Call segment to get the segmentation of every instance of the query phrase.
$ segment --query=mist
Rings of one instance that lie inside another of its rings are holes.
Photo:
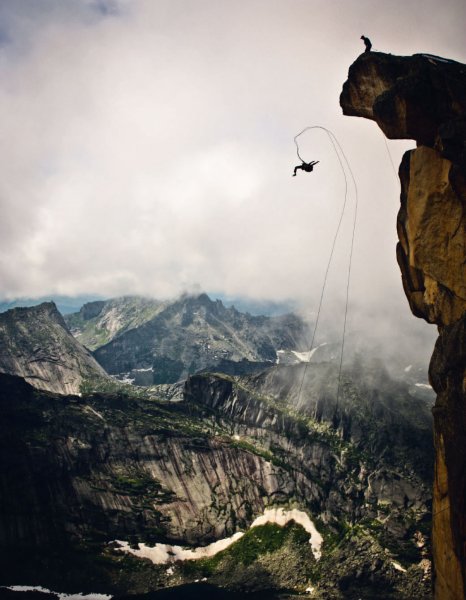
[[[426,52],[465,61],[463,0],[394,2],[252,1],[130,1],[4,0],[0,7],[0,104],[3,139],[9,142],[0,149],[1,177],[0,266],[1,298],[93,294],[105,297],[133,294],[164,298],[199,289],[254,300],[293,301],[304,312],[316,313],[330,250],[344,199],[345,179],[326,133],[315,129],[300,138],[300,154],[307,160],[320,160],[313,173],[291,176],[298,159],[292,138],[307,125],[321,125],[333,131],[346,153],[357,182],[359,207],[350,284],[348,326],[352,332],[365,330],[380,336],[404,330],[404,313],[412,330],[423,336],[427,326],[412,318],[403,294],[395,254],[399,183],[394,169],[412,141],[387,141],[374,123],[342,116],[338,100],[349,66],[363,50],[360,34],[370,36],[376,50],[400,54]],[[322,324],[340,321],[345,308],[348,262],[356,194],[352,186],[324,296]]]

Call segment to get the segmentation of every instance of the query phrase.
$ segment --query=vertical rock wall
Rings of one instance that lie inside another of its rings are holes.
[[[466,590],[466,263],[466,65],[429,55],[401,57],[379,53],[364,53],[351,66],[340,99],[344,114],[374,119],[388,138],[415,139],[418,147],[404,155],[399,171],[401,186],[401,204],[397,222],[398,237],[397,254],[404,290],[414,315],[438,326],[439,335],[430,364],[430,380],[438,396],[434,411],[435,468],[433,522],[434,591],[436,600],[464,600]]]
[[[36,306],[25,308],[15,308],[0,314],[0,372],[22,377],[36,388],[62,394],[77,394],[84,379],[107,379],[108,375],[87,350],[71,334],[62,316],[53,302],[46,302]]]

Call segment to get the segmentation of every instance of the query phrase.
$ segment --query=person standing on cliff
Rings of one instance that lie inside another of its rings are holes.
[[[365,47],[365,52],[370,52],[372,47],[372,44],[369,38],[362,35],[360,39],[361,39],[364,41]]]

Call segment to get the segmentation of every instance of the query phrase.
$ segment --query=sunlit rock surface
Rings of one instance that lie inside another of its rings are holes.
[[[75,394],[79,392],[81,383],[87,378],[108,378],[103,369],[92,356],[70,333],[63,318],[52,301],[37,306],[26,308],[15,308],[0,314],[0,372],[23,377],[36,388],[63,394]]]
[[[439,326],[439,336],[430,365],[431,382],[438,395],[434,411],[436,456],[433,517],[434,588],[437,599],[463,600],[466,587],[466,405],[465,390],[466,356],[465,346],[466,308],[465,210],[466,202],[466,65],[435,56],[418,54],[411,57],[402,57],[370,52],[360,56],[350,68],[340,99],[344,114],[375,120],[386,136],[392,139],[415,139],[418,147],[404,155],[399,171],[401,183],[401,205],[397,222],[398,237],[397,258],[402,274],[403,286],[413,314]]]

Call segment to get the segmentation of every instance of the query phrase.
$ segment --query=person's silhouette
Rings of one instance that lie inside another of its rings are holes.
[[[306,172],[312,172],[313,170],[314,165],[315,165],[321,161],[311,161],[310,163],[306,163],[303,161],[302,165],[299,165],[294,168],[294,172],[292,176],[296,176],[296,172],[299,168],[300,169]]]
[[[372,44],[369,38],[368,38],[363,35],[362,35],[360,39],[361,39],[364,41],[365,47],[365,52],[369,52],[371,50],[372,46]]]

